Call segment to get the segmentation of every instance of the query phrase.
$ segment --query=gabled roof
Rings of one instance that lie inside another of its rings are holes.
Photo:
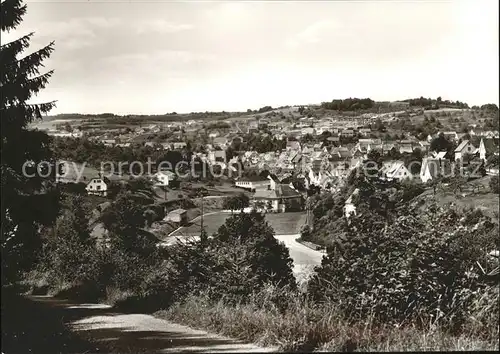
[[[425,158],[422,160],[421,175],[428,172],[433,179],[440,174],[448,175],[452,172],[453,166],[449,160],[446,160],[434,158]]]
[[[217,137],[213,139],[213,143],[216,144],[226,144],[227,142],[227,138],[225,137]]]
[[[385,163],[384,163],[380,171],[388,177],[393,177],[399,169],[400,170],[403,166],[404,168],[404,162],[402,161],[389,161]]]
[[[293,149],[300,150],[301,147],[299,142],[297,141],[287,141],[286,147],[289,148]]]
[[[442,152],[434,153],[434,157],[438,159],[444,159],[447,153],[446,151],[440,151]]]
[[[302,154],[298,153],[292,158],[292,163],[297,163],[301,160],[302,156]]]
[[[462,152],[462,150],[464,150],[470,142],[468,141],[470,140],[463,140],[454,151],[455,152]]]
[[[497,152],[499,151],[498,140],[494,139],[482,138],[483,143],[486,151],[488,153],[492,153]]]

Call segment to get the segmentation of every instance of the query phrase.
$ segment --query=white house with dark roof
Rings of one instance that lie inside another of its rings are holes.
[[[404,179],[412,179],[412,174],[406,167],[403,161],[389,161],[384,163],[381,169],[382,179],[391,180],[398,180],[400,181]]]
[[[175,173],[171,171],[166,170],[164,171],[159,171],[155,174],[153,176],[154,181],[156,186],[160,186],[165,187],[170,185],[172,181],[176,180],[176,175]]]
[[[87,194],[91,195],[107,196],[108,185],[109,181],[108,180],[107,182],[105,178],[98,177],[100,178],[94,178],[87,184],[86,188]]]
[[[251,203],[255,206],[260,204],[266,206],[267,210],[274,212],[284,212],[290,209],[302,209],[303,205],[303,198],[301,194],[289,185],[279,183],[269,176],[268,178],[270,182],[268,189],[262,190],[257,190],[251,199]]]
[[[460,143],[460,145],[454,150],[455,156],[455,160],[459,160],[463,159],[466,154],[475,154],[478,150],[469,140],[465,140]]]

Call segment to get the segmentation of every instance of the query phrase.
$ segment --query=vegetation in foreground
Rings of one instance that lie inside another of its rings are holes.
[[[98,239],[91,238],[89,228],[89,213],[81,198],[52,187],[49,181],[23,179],[21,168],[28,155],[36,162],[50,159],[51,152],[46,134],[26,130],[28,124],[50,110],[54,104],[28,105],[27,100],[45,86],[52,72],[35,77],[42,62],[52,52],[52,44],[18,61],[19,54],[29,45],[29,35],[11,43],[2,45],[2,155],[9,158],[2,161],[2,286],[17,284],[20,276],[31,270],[25,282],[38,292],[44,287],[52,293],[85,301],[109,301],[122,310],[151,311],[165,310],[159,314],[193,326],[207,328],[249,340],[279,345],[282,349],[293,350],[333,349],[337,350],[438,349],[498,349],[498,260],[487,257],[490,251],[498,248],[497,230],[488,218],[473,209],[464,214],[431,206],[426,214],[397,204],[392,194],[378,188],[364,178],[350,182],[350,187],[359,188],[361,201],[357,215],[347,219],[341,216],[331,220],[338,227],[326,228],[334,242],[304,291],[296,283],[288,250],[273,237],[273,230],[259,213],[232,215],[210,239],[202,232],[199,242],[162,249],[142,229],[146,218],[138,206],[138,195],[132,191],[120,191],[115,201],[103,213],[102,220],[109,234]],[[30,313],[36,317],[32,322],[16,315],[31,309],[20,301],[2,297],[2,325],[10,330],[2,332],[2,350],[29,352],[26,344],[35,341],[50,351],[85,351],[85,344],[78,344],[58,321]],[[19,0],[2,1],[2,31],[13,29],[19,24],[26,10]],[[325,212],[338,213],[338,208],[329,207]]]

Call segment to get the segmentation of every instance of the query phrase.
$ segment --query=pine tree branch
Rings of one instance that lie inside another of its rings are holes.
[[[10,105],[0,109],[1,123],[1,134],[2,138],[11,134],[17,130],[26,128],[27,125],[36,119],[42,119],[42,114],[47,114],[50,110],[56,106],[56,100],[51,102],[36,104],[20,104]],[[24,119],[19,123],[20,118]]]
[[[6,66],[9,63],[13,62],[18,54],[29,47],[29,42],[34,33],[32,32],[18,39],[2,45],[0,47],[0,63],[2,68]]]
[[[42,63],[43,60],[49,58],[51,53],[54,49],[53,46],[55,42],[51,42],[49,45],[18,60],[14,58],[9,62],[2,58],[2,74],[0,82],[3,84],[14,81],[23,80],[27,80],[34,75],[38,75],[40,72],[39,67],[45,67]]]
[[[26,12],[26,5],[21,5],[22,1],[20,0],[6,0],[0,3],[0,17],[1,31],[9,31],[15,28],[21,23],[22,19]]]
[[[52,75],[54,71],[50,71],[42,75],[26,80],[21,78],[13,82],[11,82],[6,85],[0,85],[0,92],[3,98],[3,106],[12,105],[29,100],[32,96],[37,94],[41,90],[45,88],[48,83],[49,79]]]

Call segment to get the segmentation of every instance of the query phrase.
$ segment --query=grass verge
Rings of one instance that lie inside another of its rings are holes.
[[[257,343],[262,346],[277,346],[283,351],[389,351],[446,350],[499,350],[498,331],[493,331],[492,336],[480,337],[465,333],[457,336],[446,333],[437,328],[423,330],[412,327],[403,327],[375,326],[369,321],[358,322],[354,323],[339,315],[333,304],[323,305],[314,305],[298,298],[292,298],[287,301],[289,305],[284,311],[272,306],[268,306],[270,302],[266,300],[268,293],[264,292],[252,298],[247,304],[232,306],[220,302],[210,303],[203,297],[191,297],[182,303],[178,303],[165,310],[156,312],[155,316],[193,327],[218,333],[245,341]]]

